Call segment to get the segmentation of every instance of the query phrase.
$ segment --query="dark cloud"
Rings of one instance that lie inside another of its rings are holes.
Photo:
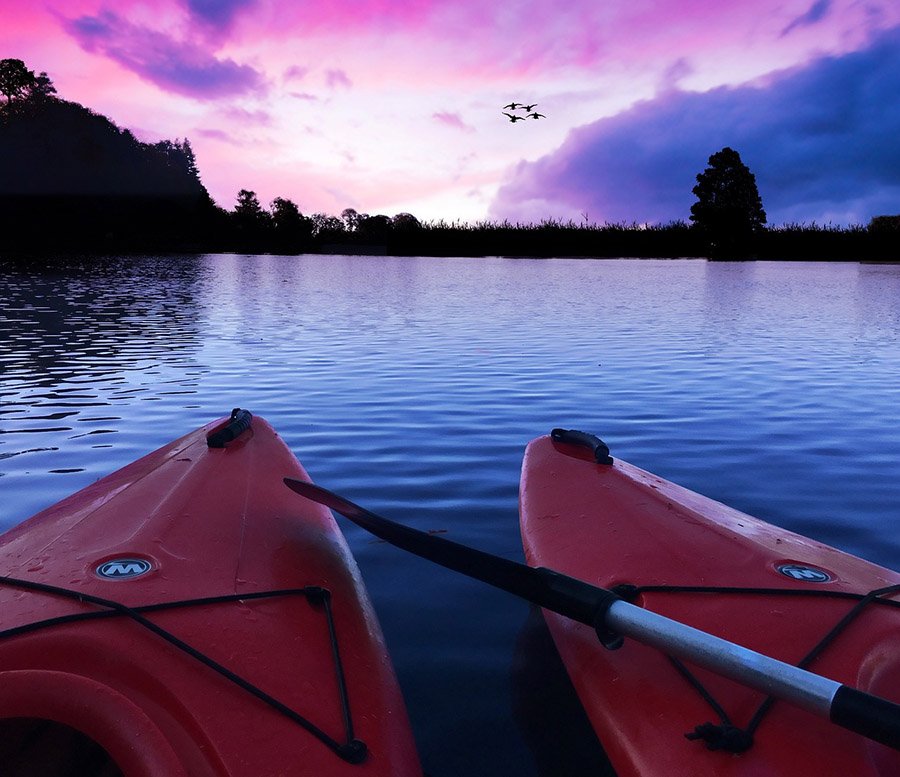
[[[87,51],[105,56],[165,90],[202,99],[211,99],[262,90],[265,86],[261,75],[251,67],[239,64],[230,59],[219,59],[212,53],[201,46],[175,39],[156,31],[134,25],[111,12],[102,12],[96,16],[84,16],[63,21],[64,29]]]
[[[228,29],[239,12],[256,4],[256,0],[186,0],[186,6],[194,18],[216,28]]]
[[[771,224],[798,222],[866,223],[873,215],[900,212],[900,85],[900,27],[881,33],[867,48],[839,57],[826,57],[752,85],[693,93],[671,91],[620,114],[574,130],[559,149],[533,163],[520,163],[510,182],[500,190],[491,208],[492,217],[534,221],[550,216],[569,218],[585,212],[595,221],[663,223],[688,218],[696,174],[705,168],[709,155],[727,145],[737,149],[755,175]]]
[[[807,12],[796,18],[783,29],[781,36],[783,37],[799,28],[813,25],[819,22],[825,18],[831,10],[832,0],[816,0]]]

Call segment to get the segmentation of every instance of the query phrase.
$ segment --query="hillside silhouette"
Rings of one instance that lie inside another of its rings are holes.
[[[27,89],[0,102],[0,228],[7,244],[28,249],[58,247],[87,249],[158,248],[185,246],[203,240],[222,216],[201,181],[189,141],[140,142],[129,130],[117,127],[112,121],[76,103],[56,98],[48,78],[43,90],[31,94]]]

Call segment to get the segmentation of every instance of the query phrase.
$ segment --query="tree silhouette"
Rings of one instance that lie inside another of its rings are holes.
[[[274,229],[274,237],[278,248],[283,251],[294,252],[301,250],[307,247],[312,234],[313,224],[311,220],[302,215],[297,205],[289,199],[277,197],[272,201],[270,210]]]
[[[9,58],[0,60],[0,92],[6,99],[6,107],[9,108],[14,102],[51,96],[56,90],[47,74],[43,72],[38,76],[26,66],[22,60]]]
[[[150,146],[167,166],[190,178],[199,179],[199,174],[194,153],[189,141],[186,139],[183,141],[162,140]]]
[[[355,232],[359,227],[362,221],[369,217],[367,214],[361,214],[352,208],[346,208],[341,213],[340,217],[344,224],[347,231],[350,232]]]
[[[234,212],[240,221],[247,223],[256,223],[265,221],[265,214],[259,202],[256,192],[250,190],[242,189],[238,192],[237,201]]]
[[[395,215],[392,219],[392,229],[394,233],[406,234],[422,230],[421,222],[413,215],[407,212],[403,212]]]
[[[300,220],[302,216],[297,205],[290,199],[280,197],[276,197],[272,202],[270,208],[274,222],[276,226],[289,224]]]
[[[27,68],[22,60],[14,59],[2,59],[0,63],[0,94],[4,95],[7,105],[26,95],[28,87],[35,74]]]
[[[241,246],[249,250],[255,245],[263,245],[267,239],[272,220],[272,216],[261,207],[256,193],[252,190],[242,189],[237,194],[237,202],[232,215],[232,222],[236,230],[235,236]]]
[[[364,216],[360,222],[358,228],[361,238],[365,241],[375,243],[385,243],[391,230],[392,223],[390,217],[380,214],[372,216]]]
[[[321,242],[340,240],[346,238],[347,234],[344,222],[340,219],[334,216],[324,213],[319,212],[314,214],[310,217],[313,225],[313,234],[315,238]]]
[[[37,100],[49,98],[58,92],[46,72],[42,72],[34,78],[28,88],[28,99],[33,100]]]
[[[713,253],[746,253],[750,251],[754,237],[762,231],[766,221],[766,216],[753,174],[742,161],[737,151],[727,147],[709,157],[707,170],[697,175],[697,184],[692,190],[698,201],[692,205],[690,219],[705,236]]]

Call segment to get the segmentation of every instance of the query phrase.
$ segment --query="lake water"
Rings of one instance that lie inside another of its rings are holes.
[[[618,457],[752,514],[896,569],[900,559],[900,266],[845,263],[712,263],[700,260],[438,259],[379,257],[209,255],[57,261],[38,272],[0,266],[0,528],[5,528],[151,450],[239,405],[268,418],[319,483],[389,517],[513,559],[522,559],[517,518],[518,475],[525,444],[559,425],[599,433]],[[434,777],[587,773],[597,758],[541,626],[524,603],[375,541],[341,519],[382,622],[408,704],[425,768]]]

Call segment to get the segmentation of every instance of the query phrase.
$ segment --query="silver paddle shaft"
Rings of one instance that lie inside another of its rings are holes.
[[[841,685],[834,681],[740,646],[624,601],[616,601],[608,609],[604,624],[610,630],[712,671],[763,692],[791,702],[807,710],[828,718],[834,697]]]

